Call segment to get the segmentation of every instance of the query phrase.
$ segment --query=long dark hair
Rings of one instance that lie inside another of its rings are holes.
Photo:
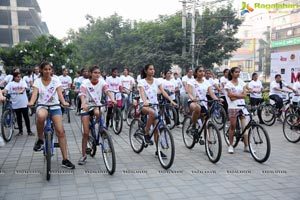
[[[48,64],[52,69],[52,64],[49,62],[45,61],[41,63],[39,67],[40,69],[40,75],[42,78],[43,74],[42,71]]]
[[[253,73],[252,76],[252,81],[254,77],[255,76],[257,75],[257,73]]]
[[[204,68],[203,69],[205,68],[201,65],[200,65],[196,67],[193,73],[194,78],[196,79],[197,77],[197,73],[200,68]]]
[[[145,71],[147,71],[150,66],[153,66],[153,64],[146,64],[142,70],[141,71],[141,79],[143,79],[147,77],[147,75]]]
[[[282,80],[280,80],[279,85],[280,85],[280,89],[282,89],[283,85],[282,87]],[[278,76],[279,77],[281,78],[281,75],[280,74],[276,74],[275,76],[275,80]]]
[[[228,80],[231,81],[233,77],[232,75],[235,71],[237,69],[241,70],[240,69],[239,67],[234,67],[230,69],[228,76]]]
[[[18,75],[22,75],[21,74],[20,72],[13,72],[12,76],[13,74],[13,81],[15,81],[15,79]]]
[[[89,70],[90,75],[89,76],[89,80],[91,77],[91,72],[92,74],[94,70],[99,69],[100,71],[100,68],[96,65],[92,65],[91,67],[90,65],[88,72]]]

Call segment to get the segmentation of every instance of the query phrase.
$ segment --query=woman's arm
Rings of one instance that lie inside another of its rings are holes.
[[[29,107],[33,106],[37,98],[39,90],[38,89],[38,88],[33,86],[33,90],[31,98],[28,104]]]
[[[170,97],[165,91],[162,87],[161,83],[158,87],[160,90],[163,96],[170,101],[173,105],[177,105]]]
[[[59,98],[59,100],[62,104],[64,106],[69,106],[69,103],[65,101],[65,100],[62,93],[62,88],[60,85],[59,88],[58,86],[56,90]]]

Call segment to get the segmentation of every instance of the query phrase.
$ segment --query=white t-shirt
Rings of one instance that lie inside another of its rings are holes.
[[[78,81],[79,77],[75,77],[73,80],[73,82],[75,86],[75,91],[79,91],[80,86],[80,82]]]
[[[174,79],[176,78],[172,79],[175,81],[176,85],[179,89],[180,91],[182,87],[183,87],[181,79],[180,78]]]
[[[169,95],[172,100],[175,100],[175,90],[177,86],[176,81],[175,83],[174,79],[168,80],[164,79],[162,83],[162,86],[164,90],[169,90],[167,91],[174,93],[170,95]]]
[[[79,96],[85,96],[86,104],[89,106],[96,106],[96,104],[91,94],[88,90],[88,87],[92,87],[92,89],[94,92],[93,94],[98,96],[100,101],[101,101],[103,91],[106,91],[108,88],[108,86],[104,79],[99,79],[99,81],[96,85],[92,85],[91,81],[88,79],[87,79],[83,81],[80,87],[80,91]]]
[[[274,89],[275,87],[280,88],[280,83],[278,83],[274,80],[273,82],[272,80],[270,87],[270,91],[269,95],[273,95],[273,94],[277,95],[282,98],[283,98],[283,96],[282,92]],[[287,86],[287,85],[286,83],[282,81],[282,88]]]
[[[158,103],[157,95],[159,88],[159,87],[161,84],[159,80],[155,78],[154,79],[152,84],[146,83],[148,82],[144,79],[141,79],[138,83],[138,88],[143,88],[146,96],[149,103],[156,104]],[[143,102],[142,98],[140,98],[140,102]],[[139,92],[141,93],[140,90]]]
[[[62,89],[64,90],[68,88],[68,84],[72,84],[72,80],[70,76],[66,75],[66,76],[61,75],[60,77],[59,75],[59,80],[60,80],[62,85]]]
[[[238,79],[238,84],[236,87],[230,80],[225,86],[225,95],[228,105],[228,109],[242,109],[242,107],[237,106],[240,105],[245,105],[245,99],[239,99],[232,101],[230,99],[227,94],[227,90],[229,90],[234,94],[241,94],[243,93],[243,89],[246,84],[245,83],[245,82],[240,79]]]
[[[194,79],[193,75],[190,79],[186,74],[182,79],[182,83],[186,82],[184,83],[188,84],[189,81],[194,80]],[[186,94],[186,91],[183,85],[182,88],[180,90],[180,94]]]
[[[7,84],[13,80],[13,75],[9,74],[10,75],[7,75],[4,79],[6,83]]]
[[[206,96],[208,92],[209,87],[211,87],[211,85],[208,80],[205,79],[204,78],[202,83],[200,83],[196,80],[195,79],[193,80],[188,82],[188,84],[192,86],[192,90],[193,96],[200,100],[206,100],[199,103],[207,108],[207,102],[204,101],[207,101],[207,97]],[[191,99],[187,100],[190,101],[191,101]]]
[[[225,86],[229,81],[228,78],[227,78],[224,76],[223,75],[220,79],[220,88],[222,91],[221,95],[219,96],[225,96],[225,88],[223,86],[223,82]]]
[[[127,75],[127,76],[122,75],[120,76],[121,82],[123,87],[127,89],[130,89],[131,84],[134,85],[134,80],[131,76]]]
[[[34,82],[33,87],[35,87],[38,89],[39,93],[38,100],[37,99],[38,104],[42,104],[49,105],[58,104],[60,103],[59,100],[57,92],[57,88],[60,87],[61,87],[61,83],[59,79],[54,77],[51,77],[51,81],[49,85],[47,86],[43,85],[41,78],[37,78]],[[59,106],[55,106],[50,108],[52,110],[61,108]],[[52,94],[52,96],[51,97],[47,99],[46,96],[48,94]],[[50,91],[54,91],[53,93]],[[45,102],[43,101],[48,100]]]
[[[26,84],[28,89],[30,89],[31,88],[30,83],[32,81],[31,76],[26,75],[26,76],[23,77],[23,81],[24,80]]]
[[[299,95],[300,93],[300,82],[298,81],[293,84],[293,89],[295,89]],[[300,99],[299,96],[293,96],[292,101],[295,102],[299,102]]]
[[[31,78],[33,82],[38,78],[39,78],[40,74],[41,73],[37,74],[33,73],[31,77]]]
[[[5,74],[1,74],[0,77],[0,82],[4,80],[5,80],[6,75]],[[1,84],[0,87],[4,87],[4,84]]]
[[[116,77],[114,78],[111,76],[110,76],[106,78],[106,82],[108,85],[108,89],[111,91],[116,92],[120,92],[120,86],[122,86],[122,83],[120,77]],[[117,100],[121,100],[122,96],[121,97],[121,93],[114,94],[113,92],[113,95],[115,95],[115,99]],[[110,101],[110,99],[107,95],[108,101]]]
[[[253,80],[248,84],[248,88],[251,89],[256,92],[260,92],[261,93],[250,93],[250,97],[253,98],[262,98],[261,91],[262,87],[263,87],[261,81],[259,80],[255,81]]]
[[[25,88],[27,87],[26,83],[22,80],[21,80],[18,82],[13,81],[8,83],[5,88],[8,92],[8,94],[11,94],[12,107],[13,109],[26,108],[28,103],[28,99],[25,91],[21,94],[17,94]]]

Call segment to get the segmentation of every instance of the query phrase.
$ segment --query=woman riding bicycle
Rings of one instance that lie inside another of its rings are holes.
[[[52,65],[48,62],[42,62],[40,66],[41,73],[41,77],[36,79],[33,84],[33,91],[32,96],[29,103],[28,102],[28,107],[32,107],[38,97],[37,103],[40,104],[50,105],[59,104],[60,101],[64,107],[70,105],[65,101],[63,97],[61,84],[59,79],[51,76],[52,72]],[[63,126],[62,119],[62,112],[60,106],[55,106],[50,108],[50,117],[54,124],[55,132],[57,136],[63,159],[62,163],[62,167],[68,168],[73,169],[76,167],[68,160],[67,151],[67,143]],[[47,108],[39,106],[36,110],[36,124],[38,136],[38,140],[35,142],[34,151],[41,151],[43,148],[43,136],[44,124],[48,116]]]
[[[86,154],[87,142],[90,130],[90,128],[89,124],[91,115],[95,115],[98,120],[101,116],[101,112],[98,107],[91,107],[94,106],[100,106],[101,104],[101,97],[103,92],[104,92],[112,99],[112,103],[116,105],[116,101],[114,99],[113,95],[109,92],[107,83],[103,80],[105,79],[100,78],[100,70],[98,66],[92,66],[89,70],[89,74],[90,78],[83,81],[80,87],[80,91],[79,96],[82,102],[81,107],[82,109],[80,113],[83,128],[82,147],[82,157],[79,159],[78,164],[80,165],[84,165],[86,161],[87,157]]]
[[[280,74],[276,74],[275,76],[275,80],[271,82],[270,88],[270,92],[269,95],[270,99],[274,100],[276,105],[277,112],[277,116],[281,116],[282,111],[281,110],[283,106],[283,92],[288,92],[282,88],[285,87],[291,90],[295,93],[297,92],[295,89],[288,85],[284,82],[281,80],[281,76]]]
[[[199,66],[195,69],[194,73],[194,77],[195,79],[189,82],[188,83],[188,93],[189,99],[188,101],[189,107],[192,112],[192,126],[191,133],[195,136],[197,137],[196,134],[197,131],[196,126],[198,120],[201,116],[201,113],[207,113],[208,111],[207,92],[213,100],[218,100],[222,101],[223,100],[217,98],[213,91],[211,84],[204,78],[205,73],[204,68],[203,66]],[[199,100],[201,105],[197,104]],[[200,101],[203,100],[205,101]]]
[[[177,106],[177,105],[169,96],[162,87],[162,85],[158,79],[154,77],[155,72],[153,64],[147,64],[143,69],[141,72],[141,78],[142,78],[138,83],[138,87],[141,98],[140,101],[140,108],[143,114],[148,115],[147,121],[145,129],[145,143],[152,145],[153,145],[153,140],[152,142],[151,137],[149,134],[151,125],[155,126],[157,122],[156,118],[158,115],[158,111],[156,107],[149,106],[149,104],[157,104],[158,102],[157,94],[160,91],[162,95],[174,105]],[[156,130],[154,134],[154,139],[157,144],[158,136],[158,131]]]

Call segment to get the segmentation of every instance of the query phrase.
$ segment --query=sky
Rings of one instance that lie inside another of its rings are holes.
[[[171,15],[182,9],[182,3],[178,0],[83,0],[37,0],[41,9],[42,20],[46,22],[50,33],[51,34],[60,39],[66,36],[69,29],[77,30],[80,27],[84,27],[87,23],[85,16],[88,14],[96,18],[99,17],[103,18],[108,17],[116,13],[124,19],[139,20],[152,20],[157,19],[159,15]]]

